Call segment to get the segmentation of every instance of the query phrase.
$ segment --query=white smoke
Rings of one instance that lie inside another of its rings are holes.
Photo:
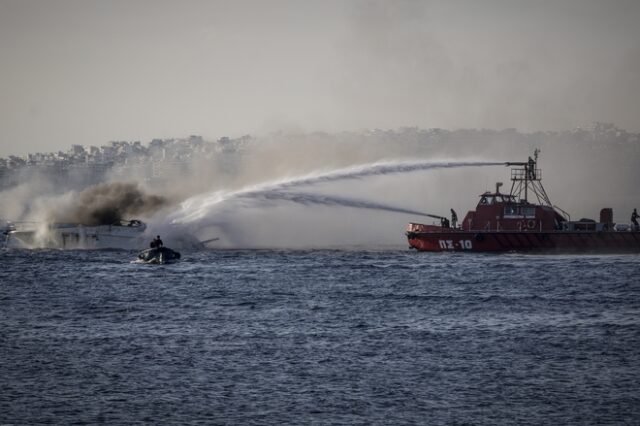
[[[356,181],[367,185],[367,180],[394,175],[402,175],[431,170],[503,165],[499,162],[464,161],[396,161],[392,162],[365,164],[326,172],[321,172],[249,186],[235,191],[216,191],[188,199],[181,204],[178,210],[168,216],[166,221],[192,234],[207,236],[227,236],[226,246],[310,247],[322,244],[331,246],[364,243],[357,235],[365,235],[370,239],[376,237],[381,245],[390,241],[398,243],[407,218],[424,217],[427,213],[405,206],[376,201],[367,194],[363,197],[345,196],[339,195],[340,188],[330,185]],[[363,211],[387,216],[379,225],[361,229],[369,221],[370,215],[363,219]],[[344,230],[344,220],[353,224],[350,230]],[[334,191],[327,195],[317,190]],[[303,187],[308,189],[303,192],[295,190]],[[214,234],[206,233],[215,227]],[[313,229],[309,229],[308,223],[313,223]],[[389,240],[387,235],[397,235]],[[355,217],[353,211],[360,211]],[[390,218],[394,225],[388,224]]]

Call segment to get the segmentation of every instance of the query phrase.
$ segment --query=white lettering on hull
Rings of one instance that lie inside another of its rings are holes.
[[[454,250],[458,249],[465,250],[469,250],[473,248],[472,241],[470,240],[460,240],[456,242],[452,240],[438,240],[439,247],[444,250]]]

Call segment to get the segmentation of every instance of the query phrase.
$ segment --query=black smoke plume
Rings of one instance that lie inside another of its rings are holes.
[[[92,186],[82,191],[67,209],[54,213],[53,218],[54,222],[78,223],[87,226],[92,226],[113,224],[125,219],[130,219],[138,215],[150,214],[167,204],[167,200],[161,196],[145,194],[135,183],[106,183]]]

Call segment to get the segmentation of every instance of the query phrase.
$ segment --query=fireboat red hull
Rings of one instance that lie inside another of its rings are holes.
[[[496,252],[517,251],[522,252],[611,253],[640,253],[640,227],[637,220],[640,216],[634,209],[631,219],[631,225],[613,223],[613,209],[606,207],[601,209],[599,221],[584,218],[572,222],[568,213],[552,204],[541,182],[543,173],[537,167],[539,150],[535,149],[533,157],[524,162],[508,162],[505,166],[517,166],[511,169],[511,189],[509,193],[501,193],[502,182],[497,182],[495,192],[487,191],[480,195],[480,200],[475,209],[468,212],[459,226],[457,226],[457,214],[451,209],[451,223],[446,217],[429,214],[425,215],[440,220],[441,226],[409,223],[406,234],[410,246],[420,251],[437,252],[447,251]]]
[[[436,252],[454,251],[469,252],[542,252],[565,253],[640,253],[640,232],[636,231],[619,232],[609,231],[596,232],[574,231],[468,231],[450,229],[446,231],[421,231],[420,228],[426,225],[409,224],[407,232],[408,241],[411,247],[419,251]]]

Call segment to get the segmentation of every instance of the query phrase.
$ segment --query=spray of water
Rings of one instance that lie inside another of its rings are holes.
[[[488,166],[502,165],[505,163],[499,162],[392,162],[388,163],[378,163],[361,165],[343,169],[328,172],[312,174],[305,176],[271,184],[274,190],[290,188],[351,179],[357,179],[372,176],[388,175],[435,169],[448,168]]]
[[[201,225],[214,223],[219,226],[220,220],[214,218],[224,204],[233,201],[239,202],[244,206],[260,206],[260,202],[269,201],[284,200],[304,205],[319,204],[330,206],[337,206],[372,209],[404,213],[424,215],[425,214],[397,207],[361,200],[306,193],[293,193],[288,190],[300,187],[309,187],[325,183],[376,176],[406,173],[434,169],[468,167],[491,166],[505,164],[497,162],[443,162],[430,162],[397,162],[366,164],[343,169],[326,172],[319,172],[299,177],[265,183],[244,188],[233,192],[219,191],[201,196],[191,198],[182,203],[180,209],[169,217],[169,221],[175,225]]]
[[[285,201],[305,206],[318,206],[342,207],[383,211],[430,217],[428,214],[414,210],[358,199],[311,193],[277,191],[273,191],[256,195],[250,199],[251,202],[250,207],[265,207],[271,204],[281,201]]]

